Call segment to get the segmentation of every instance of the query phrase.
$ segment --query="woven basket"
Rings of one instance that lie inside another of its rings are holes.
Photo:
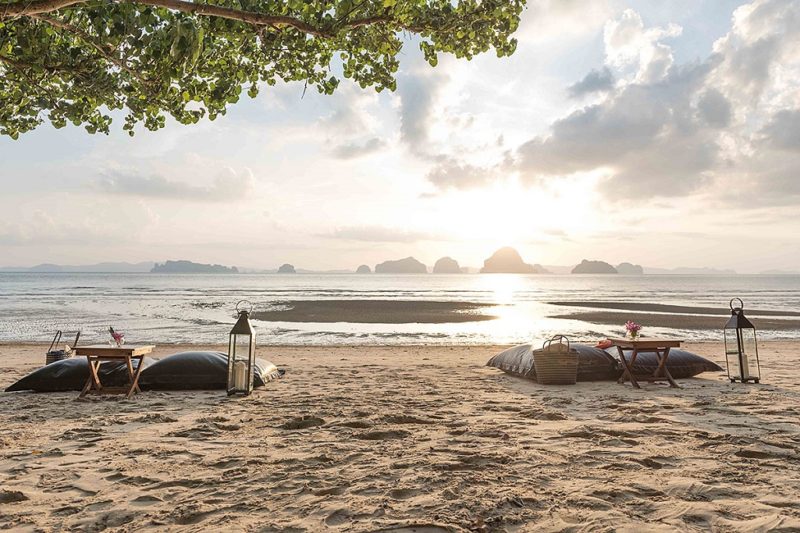
[[[577,380],[578,352],[570,347],[569,341],[564,335],[557,335],[544,343],[542,348],[532,351],[534,366],[538,383],[548,385],[564,385],[575,384]]]
[[[71,358],[73,355],[71,350],[53,350],[47,352],[46,357],[46,366],[54,362],[62,360]]]
[[[77,345],[81,332],[78,331],[72,347],[68,346],[65,349],[57,350],[52,349],[61,341],[62,331],[58,330],[55,335],[51,344],[46,353],[46,366],[54,362],[70,358],[74,355],[73,350]]]

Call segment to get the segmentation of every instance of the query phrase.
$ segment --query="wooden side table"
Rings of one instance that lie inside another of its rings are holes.
[[[141,391],[138,385],[138,380],[143,368],[143,360],[146,355],[151,353],[155,347],[154,345],[134,346],[136,345],[118,347],[105,345],[78,346],[75,350],[76,356],[85,356],[89,365],[89,376],[86,383],[79,396],[81,398],[88,394],[125,394],[128,399],[134,394]],[[129,380],[129,386],[117,387],[106,387],[102,385],[98,372],[101,362],[126,362]],[[135,370],[133,366],[133,359],[138,361]]]
[[[634,388],[640,388],[638,380],[653,382],[660,381],[667,381],[672,388],[680,388],[671,375],[666,365],[670,349],[680,347],[682,341],[673,339],[663,339],[651,338],[634,340],[625,338],[611,338],[610,340],[617,349],[619,358],[624,370],[617,383],[623,384],[629,380]],[[658,368],[650,375],[634,375],[633,368],[639,352],[652,352],[656,354],[658,361]],[[632,349],[630,363],[626,360],[623,349]]]

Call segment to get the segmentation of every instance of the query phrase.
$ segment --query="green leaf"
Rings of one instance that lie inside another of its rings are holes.
[[[261,89],[288,81],[302,82],[327,95],[337,91],[341,77],[375,91],[396,90],[399,59],[407,33],[417,33],[421,53],[428,65],[437,66],[440,53],[468,59],[493,48],[499,58],[514,53],[517,43],[513,38],[525,0],[218,0],[202,2],[294,19],[297,25],[252,25],[239,21],[176,11],[171,8],[143,5],[132,2],[89,2],[47,14],[70,24],[71,31],[36,18],[0,16],[0,55],[18,65],[12,68],[0,60],[0,135],[15,138],[47,122],[58,128],[80,123],[89,133],[108,133],[113,121],[108,111],[123,109],[122,129],[132,135],[142,126],[152,130],[164,127],[168,115],[182,124],[193,124],[204,118],[214,120],[238,102],[243,91],[255,98]],[[376,20],[371,24],[351,26],[352,20]],[[0,4],[13,6],[26,0],[0,0]],[[307,34],[305,24],[317,29]]]

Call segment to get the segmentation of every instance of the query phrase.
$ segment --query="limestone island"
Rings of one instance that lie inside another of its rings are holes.
[[[616,269],[619,274],[628,275],[644,275],[644,270],[642,266],[637,264],[633,264],[626,262],[624,262],[617,265]]]
[[[484,267],[479,271],[482,273],[514,273],[527,274],[531,273],[540,274],[545,274],[549,273],[545,268],[538,264],[533,265],[525,263],[515,248],[505,247],[498,250],[489,258],[484,261]]]
[[[181,260],[173,261],[169,260],[162,264],[156,263],[149,272],[154,273],[196,273],[235,274],[239,272],[236,267],[228,267],[216,264],[206,264],[196,263],[186,260]]]
[[[295,267],[292,265],[287,263],[280,266],[277,272],[277,273],[282,274],[295,274],[296,272]]]
[[[442,257],[434,263],[433,272],[435,274],[460,274],[462,271],[457,261],[449,257]]]
[[[412,257],[408,257],[404,259],[386,261],[375,266],[375,273],[384,274],[384,273],[397,274],[423,274],[427,273],[427,267],[422,263]]]
[[[372,272],[371,268],[367,265],[361,265],[356,269],[356,274],[371,274]]]
[[[608,263],[601,261],[591,261],[584,259],[581,263],[573,268],[571,272],[573,274],[618,274],[617,269]]]

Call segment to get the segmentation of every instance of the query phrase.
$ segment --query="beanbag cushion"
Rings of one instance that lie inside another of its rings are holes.
[[[578,360],[577,381],[616,380],[621,373],[617,361],[608,353],[597,348],[579,344],[570,344],[578,353]],[[531,344],[527,344],[510,348],[494,356],[488,361],[487,366],[492,366],[513,374],[533,380],[537,380],[533,363],[532,348]]]
[[[160,360],[147,357],[143,360],[143,369],[139,379],[139,385],[142,390],[204,390],[227,389],[227,354],[219,352],[183,352],[168,356]],[[5,392],[22,391],[48,392],[81,391],[89,377],[89,367],[85,357],[75,357],[46,365],[26,376],[7,388]],[[129,382],[126,363],[106,362],[101,364],[99,372],[101,383],[106,386],[126,386]],[[262,359],[256,359],[254,385],[260,388],[283,373],[273,364]],[[134,360],[134,369],[138,363]]]
[[[82,390],[89,376],[89,366],[85,357],[75,357],[53,362],[29,374],[4,390],[8,392],[19,391],[52,392],[75,391]],[[100,365],[98,374],[103,385],[115,387],[126,385],[129,381],[127,368],[124,362],[105,362]],[[156,361],[146,356],[143,360],[143,371]],[[134,360],[133,364],[136,369],[139,361]]]
[[[622,374],[622,367],[617,358],[616,347],[605,350],[581,344],[570,345],[578,352],[578,368],[577,381],[617,380]],[[530,379],[536,380],[531,344],[527,344],[510,348],[494,356],[487,362],[487,366],[493,366],[509,373]],[[700,356],[684,350],[671,349],[667,363],[667,367],[674,378],[678,379],[692,377],[703,372],[723,370],[720,366]],[[658,365],[657,355],[651,352],[642,352],[637,355],[634,371],[638,374],[654,373]],[[630,360],[630,350],[625,350],[626,360]]]
[[[691,377],[703,372],[712,371],[721,371],[724,369],[708,359],[687,351],[678,349],[671,349],[667,361],[667,367],[672,377],[678,379]],[[658,360],[656,354],[651,352],[642,352],[637,355],[634,367],[634,374],[652,374],[658,368]],[[630,361],[631,354],[631,350],[624,350],[626,361]],[[607,351],[616,357],[616,348],[612,348]]]
[[[220,352],[206,352],[194,351],[174,354],[157,361],[143,370],[139,381],[140,387],[144,390],[204,390],[227,389],[228,361],[227,354]],[[279,376],[279,371],[271,362],[260,359],[256,359],[254,385],[259,388]]]

